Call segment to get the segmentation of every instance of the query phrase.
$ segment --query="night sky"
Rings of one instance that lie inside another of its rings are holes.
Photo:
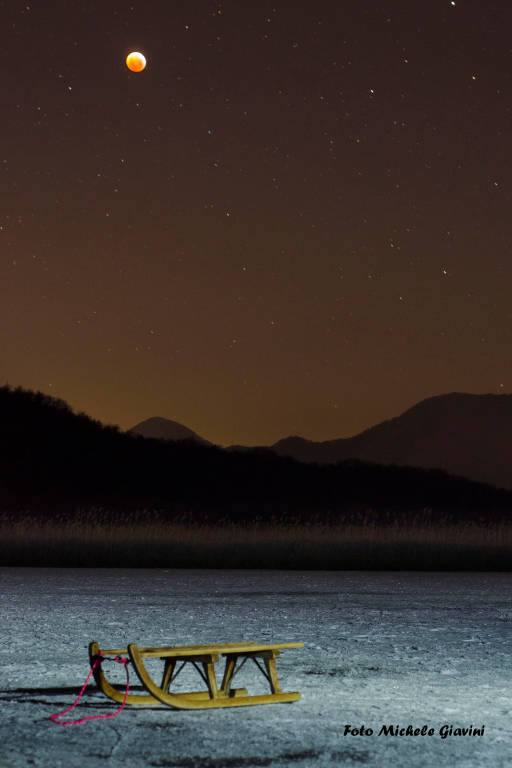
[[[293,433],[318,441],[347,436],[400,413],[426,396],[451,392],[512,392],[512,264],[512,6],[508,0],[426,0],[280,2],[135,0],[7,0],[1,2],[0,253],[0,383],[43,391],[105,423],[127,428],[153,415],[177,420],[216,444],[268,444]],[[147,57],[147,69],[135,75],[124,62],[134,49]]]

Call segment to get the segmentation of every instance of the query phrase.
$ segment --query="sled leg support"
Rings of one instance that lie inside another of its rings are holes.
[[[221,686],[221,691],[228,695],[234,677],[242,667],[248,659],[252,659],[269,684],[272,695],[281,694],[282,692],[278,679],[275,659],[280,656],[279,650],[269,650],[267,651],[225,654],[226,660],[224,674]],[[260,659],[264,662],[264,667],[260,664]],[[243,660],[237,666],[239,658]]]

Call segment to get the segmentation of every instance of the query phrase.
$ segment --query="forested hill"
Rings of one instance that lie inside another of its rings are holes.
[[[270,516],[293,519],[297,514],[312,520],[364,508],[410,512],[427,508],[458,510],[458,514],[490,519],[497,515],[508,518],[512,505],[512,493],[451,476],[441,471],[374,465],[353,460],[328,466],[301,463],[295,459],[279,456],[267,449],[250,449],[238,454],[190,440],[175,442],[146,438],[121,432],[117,427],[105,426],[82,413],[76,415],[66,403],[36,392],[5,386],[0,388],[0,500],[2,509],[50,507],[55,504],[90,506],[190,509],[242,520]]]

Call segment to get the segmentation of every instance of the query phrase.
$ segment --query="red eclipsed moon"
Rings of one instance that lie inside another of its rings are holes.
[[[129,69],[134,72],[140,72],[144,70],[146,66],[146,58],[142,53],[138,52],[131,52],[126,59],[126,64]]]

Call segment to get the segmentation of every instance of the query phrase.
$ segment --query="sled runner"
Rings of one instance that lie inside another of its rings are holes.
[[[126,704],[142,706],[157,706],[161,704],[180,709],[199,709],[241,706],[294,701],[300,699],[300,692],[282,692],[277,675],[276,662],[282,649],[303,647],[303,642],[271,643],[242,642],[222,644],[173,647],[169,646],[140,648],[135,644],[129,644],[127,649],[101,649],[96,641],[89,644],[89,653],[91,666],[101,657],[128,657],[146,693],[137,694],[131,693],[126,697]],[[232,688],[233,679],[249,658],[254,662],[269,684],[270,693],[259,695],[248,695],[246,688]],[[193,665],[206,685],[203,690],[187,692],[171,692],[171,685],[187,663]],[[109,683],[103,671],[101,663],[92,670],[97,685],[106,696],[119,703],[123,702],[125,694]],[[154,681],[143,662],[148,658],[158,658],[164,662],[163,675],[159,685]],[[219,687],[215,672],[215,665],[222,654],[225,660],[222,680]]]

